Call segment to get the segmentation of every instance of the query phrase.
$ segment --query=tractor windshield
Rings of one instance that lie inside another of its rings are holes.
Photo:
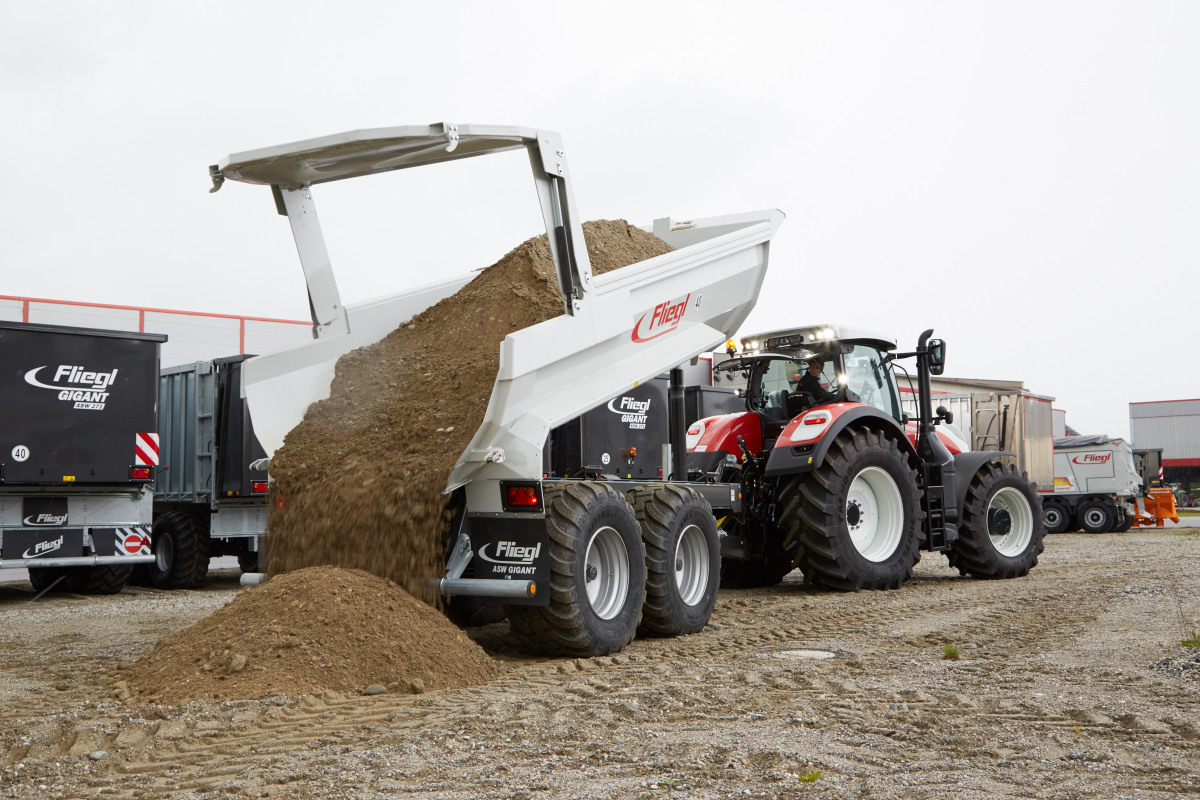
[[[883,363],[883,354],[876,348],[857,343],[844,358],[846,384],[850,390],[857,394],[861,402],[872,405],[899,421],[901,417],[900,403],[893,373],[889,364]]]

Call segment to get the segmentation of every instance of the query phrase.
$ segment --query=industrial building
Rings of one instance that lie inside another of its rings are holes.
[[[1135,449],[1163,449],[1162,460],[1165,484],[1180,484],[1189,494],[1196,495],[1192,487],[1200,484],[1200,399],[1140,402],[1130,403],[1130,428],[1132,443]]]
[[[111,330],[167,334],[168,339],[161,349],[161,366],[166,367],[240,354],[266,354],[296,346],[312,338],[312,322],[289,320],[44,299],[0,295],[0,320]]]

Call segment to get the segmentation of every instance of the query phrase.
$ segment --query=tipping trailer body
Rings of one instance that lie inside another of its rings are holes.
[[[1132,447],[1124,440],[1100,435],[1081,435],[1054,438],[1054,491],[1044,499],[1048,528],[1055,532],[1082,529],[1090,533],[1127,530],[1145,506],[1139,508],[1138,501],[1143,492],[1143,481],[1136,466]]]
[[[228,179],[271,186],[279,212],[289,218],[308,286],[316,340],[299,348],[246,361],[243,386],[260,439],[270,455],[312,402],[328,397],[335,361],[345,353],[382,338],[411,317],[461,288],[472,276],[460,276],[353,307],[342,307],[316,213],[314,189],[320,183],[513,149],[527,150],[563,300],[564,315],[509,334],[500,345],[499,367],[482,424],[450,473],[446,493],[460,491],[465,502],[442,591],[502,598],[513,604],[546,605],[552,592],[534,590],[549,585],[551,543],[548,539],[546,493],[559,490],[543,479],[544,450],[550,430],[676,366],[714,348],[739,327],[755,304],[766,272],[770,240],[785,216],[774,210],[679,222],[659,218],[647,229],[676,250],[602,275],[593,275],[575,207],[569,168],[559,134],[523,128],[442,123],[351,132],[229,156],[210,169],[215,191]],[[712,503],[737,504],[737,486],[702,487]],[[562,645],[561,652],[608,652],[612,643],[589,648]],[[536,504],[510,505],[514,485]],[[461,579],[471,562],[490,578]],[[612,489],[589,491],[607,504]]]
[[[162,335],[0,321],[0,568],[126,567],[150,561],[151,486],[158,459],[156,391]]]

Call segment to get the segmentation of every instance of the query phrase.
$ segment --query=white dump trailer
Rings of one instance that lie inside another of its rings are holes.
[[[342,306],[316,212],[315,188],[322,183],[511,150],[527,151],[563,298],[564,315],[506,336],[500,347],[500,364],[483,423],[456,463],[445,492],[461,492],[465,505],[441,589],[445,594],[503,598],[516,636],[530,649],[556,654],[595,655],[622,649],[640,628],[663,636],[691,632],[705,626],[715,600],[720,556],[714,513],[741,506],[737,484],[543,479],[543,451],[551,429],[722,343],[741,325],[756,302],[767,267],[770,240],[785,216],[775,209],[679,223],[663,218],[646,227],[676,250],[603,275],[592,275],[563,145],[558,134],[518,127],[437,124],[356,131],[228,156],[210,169],[215,190],[228,180],[271,186],[277,207],[291,222],[308,288],[317,339],[299,348],[246,361],[243,386],[258,437],[270,455],[313,402],[328,396],[335,363],[345,353],[381,339],[400,324],[466,285],[469,274],[351,307]],[[681,466],[684,446],[681,430],[675,450]],[[469,566],[481,578],[462,578]]]

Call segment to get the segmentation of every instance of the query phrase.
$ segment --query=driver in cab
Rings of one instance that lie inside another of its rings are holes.
[[[819,358],[809,359],[807,372],[799,380],[796,390],[810,393],[818,404],[838,400],[838,392],[825,389],[821,385],[820,380],[825,363]]]

